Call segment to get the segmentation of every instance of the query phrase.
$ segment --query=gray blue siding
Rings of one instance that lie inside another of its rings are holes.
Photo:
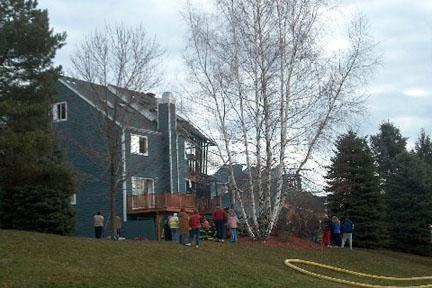
[[[76,219],[75,235],[82,236],[92,237],[94,235],[93,220],[93,216],[97,211],[101,211],[108,223],[109,215],[109,191],[107,153],[107,149],[104,141],[105,137],[102,131],[98,120],[101,116],[99,112],[86,102],[62,84],[58,82],[56,86],[57,92],[56,102],[67,101],[67,121],[54,123],[60,146],[64,152],[65,158],[74,169],[77,175],[78,183],[78,189],[75,208],[76,210]],[[116,210],[122,212],[122,194],[118,192]]]
[[[79,236],[94,237],[93,216],[97,211],[101,211],[105,218],[106,226],[108,225],[110,211],[109,206],[109,176],[106,137],[103,131],[101,113],[93,106],[62,83],[57,82],[55,86],[57,93],[56,102],[67,101],[67,121],[58,122],[54,123],[60,146],[64,153],[65,158],[76,171],[79,186],[76,199],[76,221],[75,234]],[[135,176],[154,179],[155,193],[179,192],[186,193],[185,180],[188,175],[186,161],[184,157],[184,144],[185,138],[177,135],[176,126],[175,104],[163,104],[158,107],[158,130],[156,121],[151,121],[142,116],[132,119],[130,123],[140,129],[124,128],[125,135],[126,181],[126,194],[131,195],[131,177]],[[128,216],[122,227],[123,233],[128,239],[138,237],[149,239],[156,239],[153,215],[142,215],[140,216]],[[148,156],[131,154],[130,148],[131,134],[146,136],[148,140]],[[123,219],[124,208],[122,187],[119,187],[116,202],[116,213]],[[122,129],[117,126],[118,139],[121,139]],[[119,157],[123,154],[119,147]],[[171,132],[171,142],[169,139],[169,132]],[[168,120],[173,121],[168,126]],[[169,189],[172,183],[173,190]],[[169,157],[171,150],[171,162]]]

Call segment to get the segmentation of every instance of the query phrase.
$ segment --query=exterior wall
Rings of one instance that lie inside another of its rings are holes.
[[[110,210],[109,199],[109,179],[105,135],[101,126],[101,114],[92,106],[62,84],[58,82],[55,87],[57,91],[56,102],[67,101],[67,121],[58,122],[54,123],[59,141],[59,145],[64,154],[65,158],[76,171],[78,182],[78,189],[75,208],[75,236],[94,237],[93,216],[97,211],[101,211],[105,218],[104,236],[108,235]],[[140,237],[148,239],[155,239],[155,230],[153,218],[149,216],[145,217],[133,217],[122,223],[123,235],[128,238]],[[116,208],[117,214],[124,220],[123,209],[123,198],[121,186],[116,198]],[[149,135],[149,151],[161,145],[160,138],[154,135]],[[138,176],[147,176],[149,171],[159,171],[144,164],[136,167],[143,170]],[[131,157],[132,168],[135,162],[139,163],[139,157]],[[121,129],[118,128],[118,139],[121,140]],[[126,190],[131,192],[131,186]],[[130,146],[129,141],[125,147]],[[157,152],[149,155],[157,155]],[[141,157],[146,156],[135,155]]]
[[[129,217],[127,222],[124,222],[122,226],[122,236],[128,239],[142,238],[150,240],[156,240],[156,233],[154,219],[150,214],[146,216],[136,217]]]
[[[169,184],[169,167],[166,163],[166,156],[163,152],[162,147],[166,145],[161,133],[151,133],[139,132],[131,130],[128,130],[126,134],[127,183],[127,188],[128,194],[130,196],[132,188],[131,177],[135,176],[147,178],[152,178],[154,181],[154,185],[155,193],[165,193],[170,191]],[[140,155],[131,153],[131,147],[130,143],[131,139],[131,134],[133,134],[147,137],[148,145],[148,156]]]
[[[102,114],[89,103],[60,82],[56,82],[55,86],[57,93],[55,102],[67,101],[67,121],[55,122],[54,125],[59,142],[59,147],[63,152],[65,159],[75,169],[78,181],[78,191],[76,197],[76,223],[75,232],[76,236],[94,237],[93,216],[97,211],[101,211],[105,218],[107,232],[110,211],[109,206],[109,177],[106,139],[102,125]],[[188,176],[187,165],[184,155],[184,137],[177,135],[175,105],[164,103],[158,107],[158,130],[156,130],[156,123],[148,120],[141,115],[129,123],[139,129],[124,129],[125,151],[118,150],[120,158],[125,153],[126,173],[126,197],[132,193],[131,177],[135,176],[154,179],[154,193],[181,192],[186,193],[185,180]],[[124,221],[122,225],[122,235],[129,239],[138,237],[148,239],[156,239],[156,230],[153,214],[129,215],[124,219],[124,212],[127,204],[123,200],[123,187],[119,187],[116,202],[116,212]],[[146,136],[148,140],[148,156],[132,154],[130,148],[131,134]],[[122,131],[118,126],[119,147],[121,147]],[[169,145],[168,131],[171,131],[171,145]],[[171,174],[170,171],[170,150],[171,152]],[[172,122],[168,126],[168,120]]]
[[[58,82],[55,87],[57,91],[56,100],[59,102],[66,101],[67,105],[67,121],[55,122],[54,125],[59,142],[59,148],[63,151],[65,159],[75,170],[78,183],[78,189],[75,208],[76,213],[75,218],[75,234],[79,236],[94,237],[93,216],[97,211],[101,211],[104,216],[107,224],[109,220],[109,184],[108,179],[106,147],[104,140],[105,138],[98,120],[101,114],[92,107],[86,102],[62,84]],[[122,196],[120,192],[117,195],[117,211],[122,211]]]

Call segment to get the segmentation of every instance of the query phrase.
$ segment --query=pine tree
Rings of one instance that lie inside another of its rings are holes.
[[[7,228],[33,230],[63,234],[70,233],[73,221],[69,198],[74,191],[74,181],[70,169],[63,164],[56,150],[50,115],[54,92],[53,85],[60,75],[61,67],[54,67],[52,62],[57,49],[64,45],[66,34],[54,34],[49,25],[47,10],[37,9],[37,1],[13,0],[2,0],[0,4],[0,186],[1,193],[0,212],[1,227]],[[31,204],[31,208],[23,212],[22,208]],[[35,219],[33,223],[27,222],[29,218]]]
[[[426,135],[424,129],[422,129],[418,140],[415,144],[415,151],[418,157],[426,163],[432,166],[432,142],[429,135]]]
[[[386,191],[385,184],[389,176],[394,170],[394,166],[396,165],[395,160],[398,155],[403,152],[406,152],[406,142],[407,138],[403,137],[402,136],[399,129],[389,122],[387,122],[380,125],[380,132],[376,135],[371,137],[371,148],[375,159],[378,165],[378,172],[380,177],[381,183],[381,187],[384,192]]]
[[[326,177],[328,186],[325,191],[331,193],[328,197],[328,205],[331,214],[344,217],[349,217],[355,225],[355,230],[353,235],[356,245],[366,247],[377,247],[381,245],[384,236],[383,217],[383,205],[382,196],[379,190],[379,181],[376,175],[376,169],[371,151],[365,139],[360,138],[354,132],[350,131],[348,133],[339,137],[336,143],[336,147],[335,156],[331,159],[331,163]]]
[[[432,172],[425,162],[420,159],[415,153],[404,152],[398,156],[395,162],[395,169],[388,179],[388,185],[387,200],[389,223],[388,222],[389,240],[389,246],[400,250],[432,256],[432,246],[430,242],[430,230],[429,226],[432,220]]]
[[[387,245],[389,235],[387,230],[392,220],[389,215],[390,215],[391,211],[389,211],[388,202],[389,195],[388,194],[388,179],[394,172],[398,163],[397,163],[398,155],[407,152],[406,147],[406,138],[402,136],[399,129],[390,122],[385,122],[380,125],[379,132],[375,135],[370,137],[370,143],[374,158],[377,165],[380,182],[380,189],[383,194],[385,208],[385,220],[386,236],[385,245]]]

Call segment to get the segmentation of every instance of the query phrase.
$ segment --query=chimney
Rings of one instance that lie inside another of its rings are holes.
[[[176,113],[175,98],[171,92],[164,92],[161,98],[158,99],[158,128],[162,135],[162,164],[163,171],[164,177],[167,181],[165,181],[166,184],[165,191],[172,193],[178,192],[178,181],[177,144],[177,139],[176,128],[177,124],[176,119]]]
[[[163,103],[170,103],[175,104],[175,96],[174,98],[173,93],[169,92],[163,92],[162,97],[160,101]]]

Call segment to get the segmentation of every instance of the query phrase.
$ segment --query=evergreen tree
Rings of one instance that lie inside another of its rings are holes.
[[[387,200],[389,223],[388,222],[389,240],[389,246],[398,249],[409,252],[432,256],[432,246],[430,242],[430,233],[429,226],[432,221],[432,175],[430,167],[416,155],[414,153],[402,152],[397,158],[395,162],[395,169],[388,179],[388,185]]]
[[[365,139],[360,138],[354,132],[350,131],[348,133],[339,137],[336,143],[336,147],[335,156],[331,159],[331,163],[326,177],[328,186],[325,191],[331,193],[328,197],[328,207],[331,214],[350,218],[355,225],[355,230],[353,235],[356,245],[366,247],[377,247],[381,245],[384,236],[383,215],[383,203],[382,196],[379,189],[379,181],[376,175],[376,169],[371,151]]]
[[[378,171],[381,181],[381,185],[382,191],[386,192],[385,184],[389,176],[394,170],[394,166],[396,165],[395,160],[398,155],[403,152],[406,152],[406,142],[407,138],[402,137],[400,130],[391,123],[387,122],[380,125],[380,132],[376,135],[371,137],[371,148],[376,162],[378,166]]]
[[[432,166],[432,143],[430,137],[425,133],[424,129],[422,129],[418,140],[415,145],[415,151],[418,157],[422,160],[426,162],[427,164]]]
[[[7,228],[33,230],[63,234],[71,232],[72,212],[68,199],[75,190],[71,170],[63,164],[56,150],[50,114],[54,91],[52,85],[60,75],[61,67],[54,67],[52,61],[57,50],[64,44],[66,34],[54,34],[49,25],[47,11],[37,9],[37,1],[25,0],[1,0],[0,5],[0,146],[0,188],[1,192],[0,213],[1,226]],[[29,209],[31,204],[32,209],[22,210],[23,206]],[[29,218],[35,219],[32,223],[28,222]],[[47,209],[41,207],[52,207]]]

